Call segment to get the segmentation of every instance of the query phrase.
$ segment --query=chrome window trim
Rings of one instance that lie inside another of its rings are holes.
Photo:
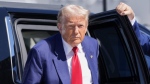
[[[14,43],[14,39],[12,35],[12,30],[10,21],[10,17],[8,16],[5,17],[6,28],[7,32],[8,42],[10,54],[11,67],[12,71],[11,69],[12,73],[12,76],[13,80],[12,78],[13,82],[14,82],[14,78],[13,75],[14,77],[13,68],[12,58],[15,54],[15,51],[13,47]]]

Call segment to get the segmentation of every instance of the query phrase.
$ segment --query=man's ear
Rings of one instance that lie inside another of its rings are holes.
[[[57,23],[57,27],[59,30],[60,32],[62,29],[62,24],[61,23]]]

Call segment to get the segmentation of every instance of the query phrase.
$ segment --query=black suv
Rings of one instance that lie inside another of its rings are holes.
[[[0,58],[0,84],[17,84],[21,83],[22,79],[22,75],[24,70],[24,66],[26,62],[28,52],[36,43],[42,39],[49,37],[52,35],[57,33],[58,31],[56,24],[57,22],[57,14],[62,6],[56,5],[47,5],[20,3],[0,2]],[[150,82],[149,72],[143,52],[136,37],[136,36],[128,19],[126,16],[122,17],[114,10],[108,11],[96,14],[91,14],[89,17],[89,23],[87,35],[97,39],[100,45],[100,51],[101,53],[99,57],[99,62],[98,67],[99,65],[100,78],[101,84],[149,84]],[[142,30],[145,32],[146,30]]]

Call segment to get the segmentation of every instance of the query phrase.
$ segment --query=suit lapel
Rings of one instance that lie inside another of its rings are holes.
[[[60,35],[57,35],[56,40],[55,39],[56,44],[54,45],[56,45],[55,49],[54,53],[55,51],[56,57],[54,59],[54,63],[59,76],[62,82],[62,84],[70,84],[70,77],[67,63],[65,54],[64,49],[62,44],[62,40]]]
[[[70,79],[71,80],[69,73],[67,62],[67,61],[63,47],[61,36],[60,34],[58,35],[57,36],[55,42],[56,42],[55,46],[56,46],[54,51],[56,55],[57,56],[53,59],[54,61],[55,66],[61,81],[62,81],[62,84],[69,84],[71,83]],[[92,78],[93,84],[97,84],[97,80],[98,80],[96,73],[97,71],[95,67],[93,67],[98,65],[94,65],[93,61],[94,62],[91,57],[92,56],[92,52],[89,47],[88,44],[88,40],[86,40],[86,37],[85,37],[82,43],[81,42],[83,49],[83,50],[85,53],[86,58],[88,63],[88,65],[91,71]]]
[[[85,37],[82,43],[83,50],[85,53],[86,58],[88,63],[88,65],[91,71],[92,78],[93,84],[97,84],[97,78],[98,80],[96,73],[97,71],[95,67],[93,67],[97,65],[94,65],[93,61],[94,62],[92,59],[92,55],[93,57],[92,52],[89,47],[88,40],[86,40],[86,37]]]

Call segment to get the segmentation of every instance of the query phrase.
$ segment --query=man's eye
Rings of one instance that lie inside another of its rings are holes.
[[[82,25],[77,26],[80,28],[81,28],[85,27]]]
[[[69,25],[69,28],[73,28],[74,26],[73,25]]]

